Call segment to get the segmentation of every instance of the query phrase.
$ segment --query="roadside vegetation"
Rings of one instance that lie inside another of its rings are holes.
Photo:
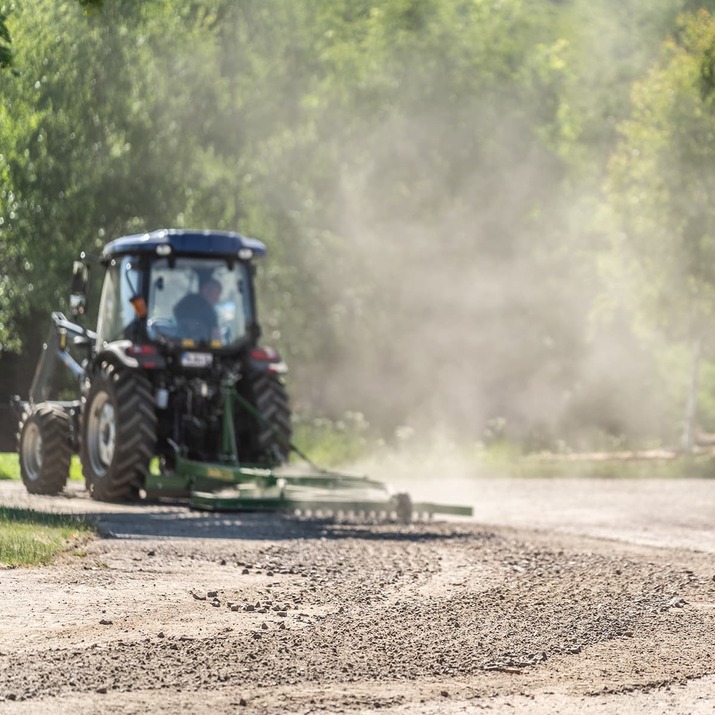
[[[499,440],[518,453],[600,450],[600,434],[620,443],[674,446],[696,453],[698,429],[715,434],[715,53],[715,0],[500,2],[449,0],[267,0],[254,4],[225,0],[169,0],[159,3],[89,0],[0,1],[0,266],[0,408],[30,383],[52,310],[67,311],[69,271],[81,250],[96,255],[110,239],[169,226],[238,230],[266,241],[270,253],[259,269],[259,314],[265,342],[281,350],[291,370],[289,390],[298,412],[329,418],[327,423],[299,421],[297,431],[317,461],[349,461],[374,441],[390,445],[406,423],[420,434],[442,424],[467,451],[483,442],[488,453],[499,447],[484,435],[500,421]],[[371,430],[343,422],[346,412],[365,414]]]
[[[58,554],[77,548],[93,531],[92,526],[76,517],[64,515],[38,512],[30,510],[0,507],[0,565],[8,567],[46,565]]]
[[[20,474],[19,459],[17,453],[13,452],[0,452],[0,480],[11,479],[20,479]],[[74,456],[71,461],[69,480],[83,480],[80,463],[78,457]]]
[[[666,449],[654,444],[629,444],[614,440],[607,435],[593,435],[589,441],[597,449],[586,451],[573,450],[562,443],[553,449],[537,448],[527,449],[524,444],[494,437],[493,432],[487,433],[483,439],[469,443],[434,433],[423,434],[407,426],[399,427],[387,441],[377,433],[360,413],[347,413],[341,420],[333,421],[324,418],[298,419],[294,427],[294,444],[319,467],[342,468],[368,463],[422,464],[415,469],[415,479],[421,473],[429,476],[444,458],[446,465],[457,461],[466,472],[475,476],[541,478],[670,478],[715,477],[715,451],[711,448],[696,449],[690,455],[679,449]],[[300,462],[297,454],[293,461]]]
[[[4,453],[0,452],[0,479],[6,480],[9,479],[19,479],[20,474],[19,470],[18,457],[17,453]]]
[[[432,472],[431,464],[439,465],[441,459],[458,461],[467,472],[476,476],[540,478],[650,478],[715,477],[715,451],[712,447],[698,448],[689,454],[680,449],[669,449],[653,443],[628,443],[623,440],[615,440],[607,434],[593,435],[588,440],[589,449],[575,449],[563,443],[547,448],[542,445],[529,446],[495,434],[494,428],[487,430],[481,439],[470,441],[450,437],[435,431],[422,431],[406,426],[399,427],[387,438],[369,424],[362,413],[347,412],[339,420],[295,414],[292,442],[302,454],[317,467],[339,469],[372,462],[399,462],[425,465],[424,470],[416,469],[414,474]],[[17,453],[0,453],[0,480],[20,480],[20,473]],[[84,480],[78,456],[73,456],[70,470],[70,480],[80,482]],[[301,455],[293,452],[290,463],[301,466],[307,464]],[[158,463],[154,459],[151,470],[158,472]]]

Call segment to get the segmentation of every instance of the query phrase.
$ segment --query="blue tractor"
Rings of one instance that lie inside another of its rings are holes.
[[[175,474],[178,462],[222,465],[239,462],[269,469],[286,461],[290,450],[291,414],[283,377],[287,368],[276,351],[259,345],[260,332],[254,289],[255,259],[265,254],[264,243],[232,232],[163,230],[120,238],[107,244],[97,262],[105,269],[95,332],[53,312],[52,326],[26,402],[16,399],[20,420],[18,447],[22,479],[31,494],[57,494],[66,486],[72,454],[78,451],[86,484],[93,499],[114,501],[136,498],[146,487],[151,468],[159,474]],[[85,313],[89,260],[75,262],[70,307],[76,321]],[[57,359],[69,367],[80,385],[76,400],[51,400]]]

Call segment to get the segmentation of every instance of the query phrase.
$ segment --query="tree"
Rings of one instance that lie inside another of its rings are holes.
[[[277,181],[297,209],[315,281],[322,296],[309,311],[309,334],[325,336],[317,350],[297,362],[308,401],[335,412],[348,401],[358,409],[367,409],[387,427],[408,419],[430,425],[440,419],[471,435],[479,435],[488,416],[508,416],[516,431],[559,410],[551,400],[548,408],[537,406],[538,394],[563,394],[571,380],[582,324],[575,314],[585,300],[566,300],[580,273],[560,241],[568,236],[559,221],[567,165],[560,153],[571,117],[564,93],[569,81],[568,44],[553,33],[553,7],[536,8],[516,0],[503,3],[401,0],[397,2],[325,3],[316,19],[319,70],[303,101],[303,134],[292,133],[293,144],[280,144],[281,155],[267,163],[274,188]],[[303,351],[314,347],[303,339]],[[451,369],[443,369],[447,354]]]
[[[236,230],[265,239],[270,253],[261,270],[260,316],[265,335],[290,360],[295,400],[325,415],[362,408],[390,429],[403,420],[446,421],[479,436],[485,418],[506,417],[525,434],[534,423],[568,417],[573,394],[599,391],[580,374],[590,357],[587,330],[601,244],[588,229],[605,153],[613,134],[609,120],[627,87],[681,0],[655,0],[645,8],[628,2],[613,15],[585,1],[537,3],[518,0],[338,0],[237,2],[233,0],[112,0],[37,0],[16,4],[11,27],[17,77],[0,71],[0,343],[7,351],[28,351],[23,364],[32,364],[46,314],[64,306],[68,267],[80,249],[98,252],[106,241],[126,233],[164,226],[207,226]],[[624,63],[593,82],[593,66],[602,66],[583,45],[614,49]],[[647,28],[635,43],[630,28]],[[0,381],[10,382],[4,361]]]
[[[7,26],[8,15],[4,12],[0,12],[0,70],[11,68],[14,63],[14,57],[11,49],[12,39],[10,32]],[[98,8],[102,6],[104,0],[76,0],[81,5],[88,8]]]
[[[4,142],[0,158],[0,297],[0,344],[13,351],[22,348],[25,321],[34,324],[64,304],[69,266],[80,250],[98,252],[106,241],[119,235],[167,225],[183,225],[184,215],[191,219],[194,205],[203,205],[201,182],[188,180],[196,171],[200,174],[212,116],[198,117],[190,97],[214,105],[220,103],[221,83],[206,84],[205,75],[216,61],[215,44],[200,40],[201,28],[178,17],[171,7],[116,3],[99,14],[84,14],[79,5],[41,0],[23,7],[15,37],[20,77],[0,76],[0,132]],[[195,47],[191,57],[184,47]]]
[[[6,24],[7,20],[7,15],[0,12],[0,69],[6,69],[12,65],[12,52],[10,46],[12,42],[11,36]]]
[[[617,238],[617,252],[633,278],[640,310],[674,340],[687,342],[691,347],[691,367],[683,436],[684,448],[692,449],[699,372],[703,351],[710,347],[715,306],[715,20],[706,10],[682,16],[676,35],[664,44],[659,61],[632,89],[632,116],[620,126],[621,142],[610,162],[608,194],[621,231]]]

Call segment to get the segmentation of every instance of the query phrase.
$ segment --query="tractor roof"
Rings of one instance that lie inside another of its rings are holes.
[[[159,255],[165,255],[170,252],[174,255],[185,255],[215,257],[238,257],[244,259],[266,254],[266,246],[257,239],[245,237],[236,232],[182,229],[162,229],[147,233],[127,236],[116,239],[105,245],[101,256],[101,260],[108,260],[113,256],[142,253],[155,253]]]

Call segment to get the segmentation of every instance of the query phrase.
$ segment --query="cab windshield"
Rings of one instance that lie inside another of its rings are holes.
[[[220,259],[175,258],[171,262],[167,259],[155,259],[150,268],[147,302],[147,332],[150,339],[157,340],[164,339],[182,341],[189,340],[214,347],[225,347],[241,341],[247,335],[247,327],[253,320],[248,269],[246,264],[235,260],[232,264]]]

